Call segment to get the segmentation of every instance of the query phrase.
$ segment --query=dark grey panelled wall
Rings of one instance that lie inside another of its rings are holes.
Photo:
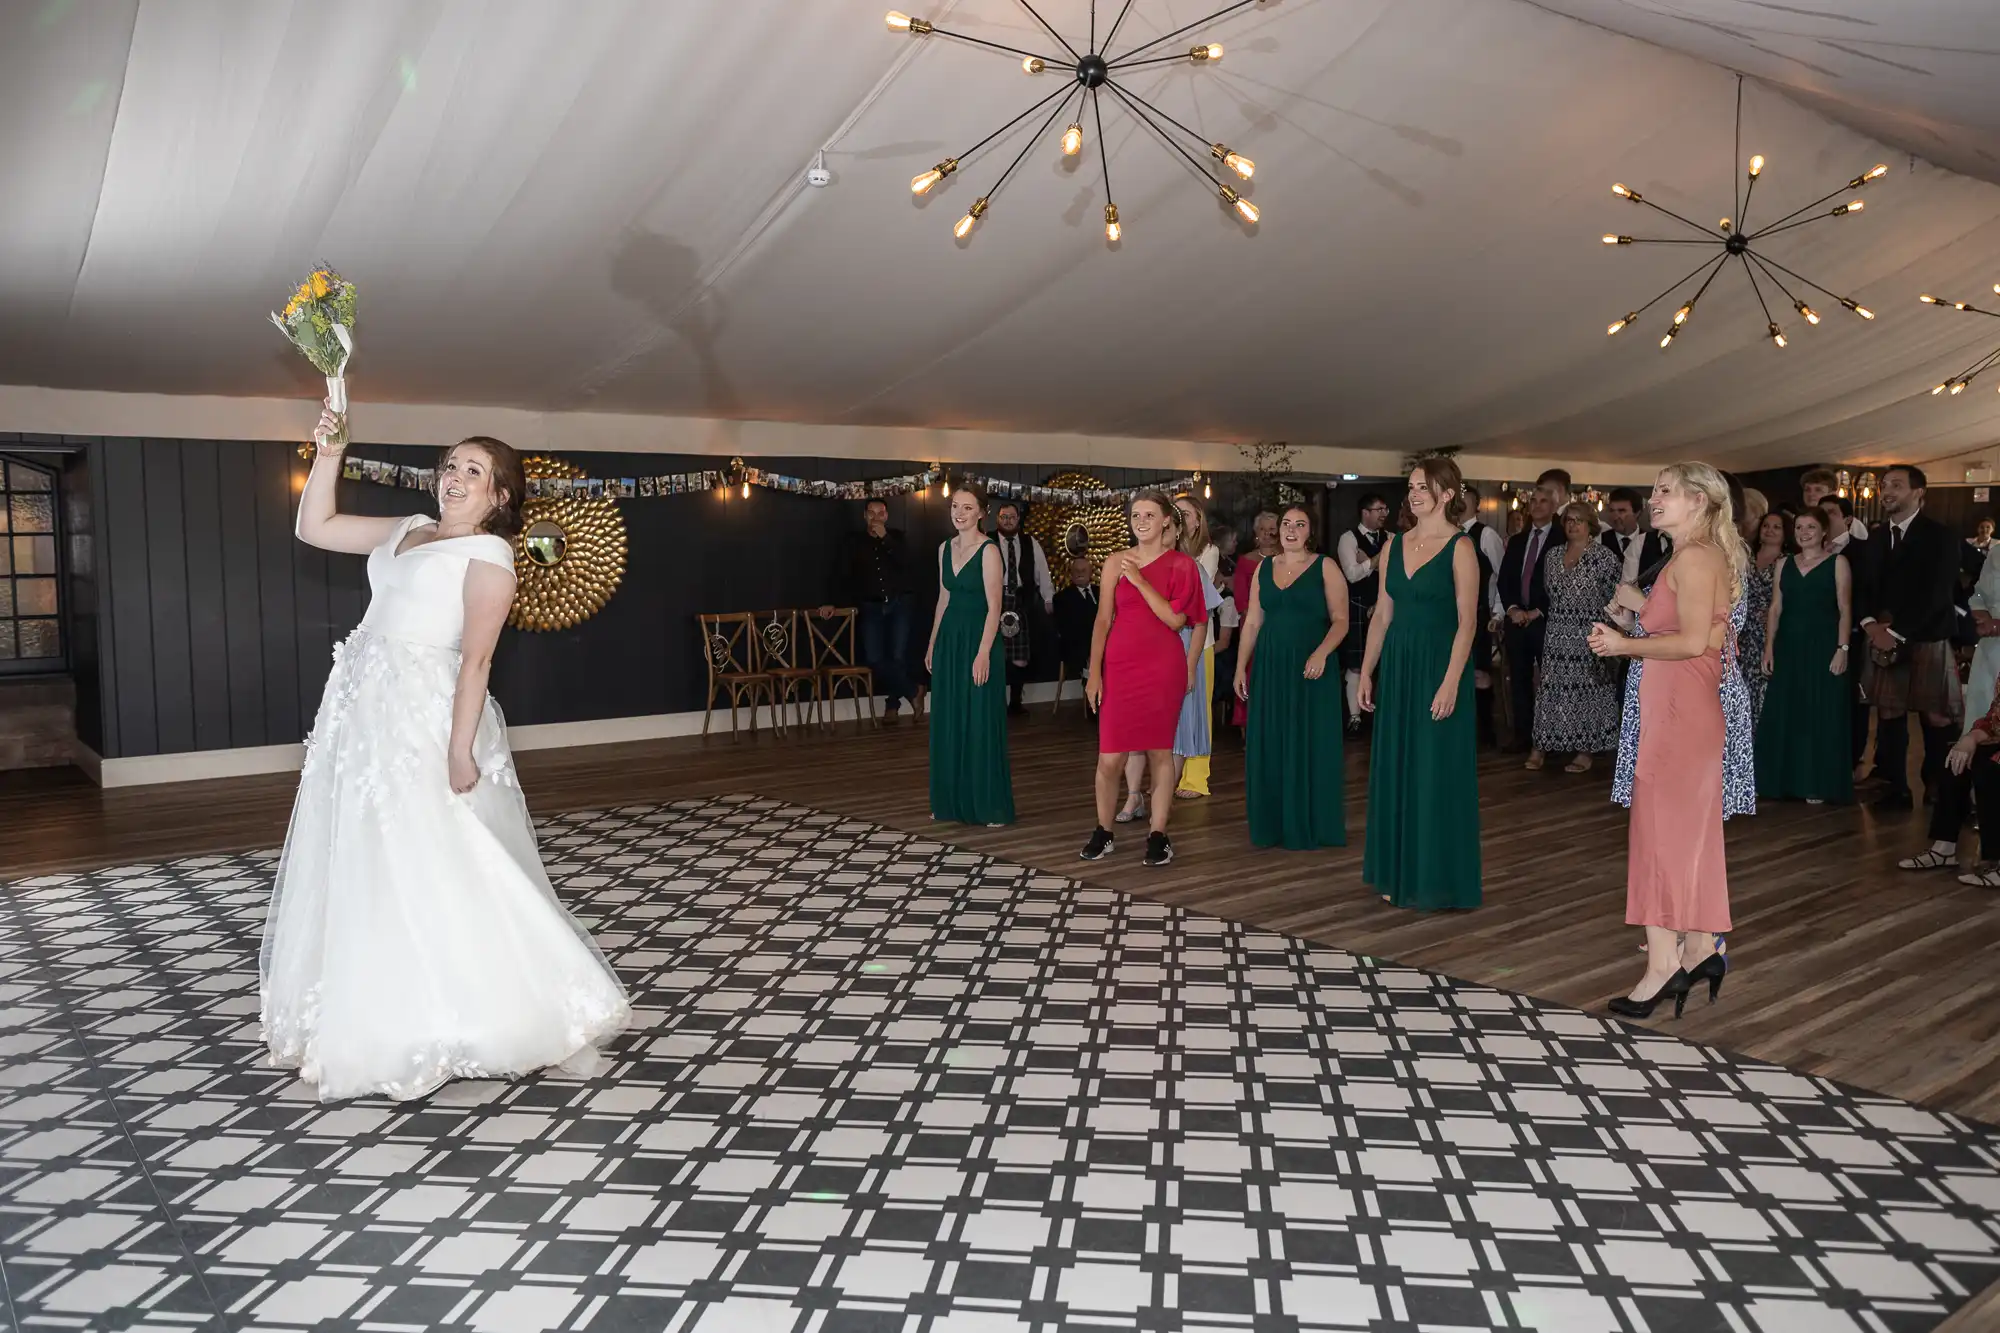
[[[298,742],[309,727],[337,644],[359,621],[367,599],[364,560],[306,548],[292,536],[294,506],[306,469],[293,444],[231,441],[107,439],[87,442],[72,471],[89,492],[96,558],[90,657],[98,682],[84,739],[107,758]],[[704,673],[694,621],[696,613],[817,604],[831,596],[829,557],[841,532],[859,525],[859,505],[758,490],[747,500],[710,494],[619,502],[629,540],[628,575],[600,615],[573,630],[549,635],[506,631],[496,658],[493,691],[511,722],[529,724],[675,712],[701,708]],[[923,462],[767,458],[750,462],[780,472],[840,479],[876,477],[917,470]],[[671,473],[716,465],[712,457],[593,454],[575,456],[595,476]],[[925,554],[946,531],[943,505],[933,498],[892,501],[892,522]],[[342,483],[341,504],[352,512],[397,514],[425,507],[425,496],[361,483]],[[356,446],[360,455],[419,466],[435,461],[432,450]],[[1046,466],[970,465],[982,473],[1025,482],[1045,479]],[[1164,474],[1099,468],[1107,483],[1129,486]]]

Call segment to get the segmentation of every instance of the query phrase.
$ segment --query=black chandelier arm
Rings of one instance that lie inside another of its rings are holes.
[[[1643,244],[1654,244],[1688,246],[1714,246],[1718,243],[1714,240],[1686,238],[1621,237],[1619,243],[1636,245]]]
[[[1206,181],[1212,184],[1217,183],[1207,166],[1188,152],[1144,112],[1127,91],[1114,81],[1107,80],[1105,85],[1124,101],[1135,117],[1154,130],[1166,144],[1186,159]]]
[[[1845,302],[1847,299],[1804,276],[1775,260],[1760,256],[1760,262],[1775,268],[1838,302]]]
[[[989,199],[996,195],[1018,167],[1030,149],[1068,105],[1068,94],[1077,89],[1067,87],[1059,90],[1064,97],[1033,135],[1029,137],[1016,157],[991,187],[979,197]]]
[[[1096,32],[1097,0],[1090,0],[1089,11],[1089,49],[1095,51],[1097,47]]]
[[[1734,214],[1739,220],[1745,210],[1745,201],[1742,195],[1742,187],[1736,175],[1742,161],[1741,150],[1741,127],[1744,75],[1738,72],[1735,105],[1733,156],[1731,166],[1732,194]]]
[[[1127,97],[1137,101],[1155,116],[1173,125],[1205,148],[1212,148],[1212,142],[1185,125],[1135,92],[1117,85],[1119,91]]]
[[[1125,18],[1132,8],[1134,0],[1125,0],[1124,4],[1106,36],[1099,50],[1108,49],[1116,37]]]
[[[1727,258],[1727,253],[1706,259],[1642,305],[1638,307],[1627,317],[1628,321],[1643,313],[1679,289],[1704,269],[1713,265],[1719,267]]]
[[[1201,19],[1183,26],[1143,44],[1126,53],[1120,59],[1129,62],[1132,58],[1161,44],[1211,23],[1234,12],[1261,2],[1261,0],[1237,0]]]
[[[1776,233],[1779,229],[1789,229],[1785,225],[1813,209],[1825,204],[1857,187],[1845,185],[1828,193],[1789,213],[1751,234],[1751,240]],[[1806,221],[1817,220],[1809,217]]]
[[[1096,122],[1098,155],[1101,163],[1107,204],[1114,203],[1108,171],[1109,149],[1103,126],[1099,88],[1090,88],[1090,92],[1092,107]]]
[[[1767,325],[1775,324],[1769,308],[1756,278],[1755,270],[1742,253],[1736,257],[1743,261],[1743,270],[1748,278],[1755,294],[1759,302],[1760,308],[1766,317]]]
[[[1712,283],[1729,257],[1726,251],[1717,262],[1714,268],[1686,304],[1691,310]]]
[[[1762,230],[1747,239],[1754,241],[1760,240],[1820,221],[1828,220],[1840,215],[1827,211],[1780,225],[1776,225]]]
[[[987,40],[939,27],[929,28],[929,34],[978,45],[1012,55],[1039,60],[1048,65],[1060,66],[1070,63],[1060,57],[1053,57]]]
[[[1732,224],[1738,233],[1742,233],[1745,229],[1749,207],[1759,176],[1750,176],[1746,187],[1743,192],[1737,215]]]
[[[1997,318],[2000,318],[2000,312],[1990,311],[1965,303],[1959,303],[1946,298],[1938,298],[1927,302],[1941,309],[1945,309]]]
[[[1079,61],[1083,59],[1083,54],[1077,51],[1055,28],[1051,26],[1028,0],[1019,0],[1022,5],[1035,19],[1070,55],[1072,60]]]
[[[960,160],[968,160],[980,150],[1000,137],[1046,105],[1060,97],[1065,98],[1075,89],[1070,85],[1063,85],[1035,103],[982,140],[957,155]]]
[[[1143,60],[1135,60],[1121,59],[1112,66],[1113,70],[1121,71],[1163,64],[1188,63],[1191,57],[1184,52],[1166,56],[1151,57]]]
[[[1765,277],[1781,290],[1795,307],[1804,304],[1801,300],[1766,263],[1762,257],[1747,249],[1744,253],[1745,258],[1763,271]]]
[[[1726,234],[1715,229],[1695,222],[1642,196],[1634,195],[1628,197],[1639,203],[1720,241],[1727,239]]]

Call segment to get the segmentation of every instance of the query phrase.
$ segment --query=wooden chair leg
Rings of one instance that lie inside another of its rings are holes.
[[[1066,664],[1059,664],[1058,675],[1055,685],[1054,700],[1052,705],[1051,716],[1058,716],[1060,712],[1064,686],[1066,679]]]

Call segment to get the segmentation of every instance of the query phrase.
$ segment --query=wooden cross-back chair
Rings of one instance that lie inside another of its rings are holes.
[[[853,701],[855,722],[858,730],[864,710],[870,725],[879,725],[875,710],[875,685],[872,669],[856,661],[858,609],[850,607],[837,609],[828,615],[811,614],[806,617],[816,666],[826,704],[825,725],[829,727],[837,720],[837,702],[844,692]]]
[[[753,735],[757,728],[757,706],[760,698],[771,706],[774,725],[781,722],[774,678],[763,669],[755,615],[751,613],[698,613],[704,657],[707,665],[708,683],[702,735],[708,734],[717,698],[725,694],[729,702],[732,740],[738,733],[738,708],[747,701],[749,708],[749,726]]]
[[[816,663],[818,654],[812,635],[799,633],[803,613],[796,610],[773,610],[759,616],[758,636],[762,671],[771,677],[778,709],[774,716],[781,735],[794,712],[801,726],[818,722],[823,678]]]

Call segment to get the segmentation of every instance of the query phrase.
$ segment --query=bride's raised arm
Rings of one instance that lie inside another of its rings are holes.
[[[339,432],[340,421],[331,408],[324,409],[314,432],[316,456],[301,498],[295,528],[298,539],[323,550],[354,554],[367,554],[386,541],[404,519],[342,515],[337,512],[336,492],[346,445],[333,443]]]

